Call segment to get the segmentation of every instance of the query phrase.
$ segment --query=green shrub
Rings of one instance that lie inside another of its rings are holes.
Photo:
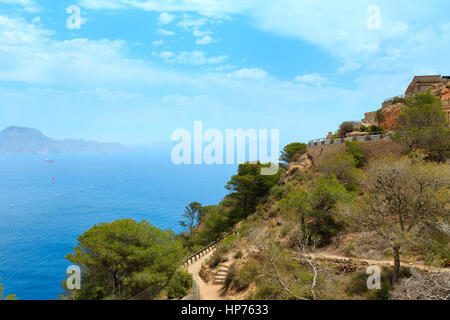
[[[365,156],[361,150],[361,146],[359,142],[353,141],[355,142],[349,141],[348,140],[345,144],[346,149],[345,153],[352,156],[355,160],[355,166],[359,168],[361,168],[364,164],[365,160]]]
[[[347,201],[352,199],[352,195],[346,189],[344,185],[340,184],[335,175],[332,174],[326,177],[322,177],[317,180],[314,190],[313,190],[311,202],[313,208],[320,210],[327,211],[333,208],[337,201]]]
[[[263,285],[259,286],[257,290],[254,295],[253,299],[258,300],[275,300],[278,298],[280,290],[276,285],[275,283],[265,282]]]
[[[393,267],[383,267],[381,274],[381,289],[377,290],[369,290],[367,287],[367,280],[369,276],[365,271],[361,271],[354,274],[351,279],[345,290],[347,294],[352,295],[366,296],[368,299],[377,300],[389,300],[390,292],[393,288],[392,282],[393,272]],[[400,272],[400,278],[406,278],[411,276],[410,270],[405,267],[401,267]]]
[[[367,280],[368,276],[365,271],[359,271],[352,276],[350,282],[347,286],[345,290],[347,294],[352,295],[362,295],[368,292],[367,284]]]
[[[230,250],[234,248],[235,244],[235,240],[236,236],[232,235],[227,238],[220,243],[211,257],[206,261],[207,265],[211,268],[216,268],[218,264],[222,262],[226,262],[228,259],[226,255]]]
[[[171,299],[180,299],[186,296],[192,286],[192,278],[191,274],[188,273],[183,271],[179,271],[174,274],[169,283],[167,289],[168,298]]]
[[[242,251],[239,251],[235,253],[234,256],[235,259],[241,259],[243,255]]]
[[[340,125],[337,135],[338,133],[339,137],[345,137],[347,133],[350,133],[356,131],[360,127],[361,123],[359,122],[345,121]]]
[[[346,256],[353,256],[353,250],[354,250],[356,245],[355,242],[351,241],[352,242],[349,242],[346,246],[344,250],[344,252]]]
[[[270,191],[270,195],[276,200],[280,200],[288,195],[289,193],[292,189],[292,183],[288,183],[282,186],[278,185],[277,185],[273,187],[272,188]]]
[[[223,258],[224,257],[216,252],[206,261],[206,262],[209,267],[214,269],[215,268],[222,262]]]
[[[242,291],[246,289],[247,289],[251,282],[255,281],[257,276],[258,276],[259,270],[258,266],[254,263],[249,262],[242,266],[234,280],[234,284],[233,285],[238,291]]]
[[[358,171],[356,168],[357,161],[353,155],[345,153],[346,154],[336,154],[330,159],[324,162],[320,167],[320,171],[321,171],[329,175],[331,174],[335,175],[338,180],[345,185],[346,188],[351,191],[356,191],[358,184]]]
[[[228,289],[235,280],[237,276],[237,270],[235,265],[234,264],[230,266],[225,277],[224,283],[223,286],[225,290],[229,290]]]
[[[368,130],[369,133],[378,133],[386,131],[382,128],[382,127],[374,125],[373,125],[369,127]]]
[[[363,125],[362,124],[359,128],[359,132],[367,132],[368,131],[368,127],[367,127]]]
[[[406,103],[406,99],[401,97],[396,97],[392,100],[392,104],[401,103],[405,104]]]

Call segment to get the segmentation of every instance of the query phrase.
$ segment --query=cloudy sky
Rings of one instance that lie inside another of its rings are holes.
[[[343,120],[362,120],[364,112],[376,110],[384,99],[403,93],[413,76],[419,74],[435,74],[450,75],[450,18],[450,2],[446,0],[347,1],[338,0],[62,0],[0,0],[0,128],[15,125],[34,127],[55,138],[81,138],[143,145],[170,140],[171,133],[178,128],[192,129],[194,120],[202,120],[204,128],[233,129],[280,129],[281,144],[323,137]]]

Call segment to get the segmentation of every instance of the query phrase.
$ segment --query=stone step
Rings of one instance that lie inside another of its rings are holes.
[[[228,273],[228,270],[217,270],[216,273]]]

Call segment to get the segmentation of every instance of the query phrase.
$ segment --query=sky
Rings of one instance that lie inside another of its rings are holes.
[[[37,128],[49,137],[93,139],[104,142],[112,141],[132,145],[149,145],[170,140],[172,132],[181,128],[193,130],[194,121],[202,121],[204,129],[279,129],[281,144],[324,137],[330,131],[335,131],[342,121],[363,119],[365,112],[377,110],[384,99],[402,94],[414,75],[433,74],[450,75],[450,18],[450,2],[446,0],[346,1],[336,0],[115,0],[0,0],[0,129],[13,125]]]

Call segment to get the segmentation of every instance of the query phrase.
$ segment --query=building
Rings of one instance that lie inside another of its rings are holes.
[[[429,89],[435,84],[441,83],[443,79],[440,75],[430,75],[428,76],[415,76],[405,92],[405,96],[408,97],[412,96],[418,93],[424,93]]]
[[[367,127],[369,127],[376,124],[375,123],[375,122],[377,111],[375,111],[371,112],[365,113],[365,117],[362,121],[361,124]]]
[[[441,98],[443,105],[443,109],[446,113],[450,123],[450,76],[432,75],[426,75],[424,76],[415,76],[411,83],[409,85],[405,92],[405,96],[400,96],[388,99],[382,103],[382,109],[384,111],[391,106],[401,99],[405,97],[410,97],[418,93],[424,93],[428,90],[431,90],[431,93]],[[375,124],[376,111],[372,112],[365,113],[365,117],[362,121],[362,125],[369,126]]]

